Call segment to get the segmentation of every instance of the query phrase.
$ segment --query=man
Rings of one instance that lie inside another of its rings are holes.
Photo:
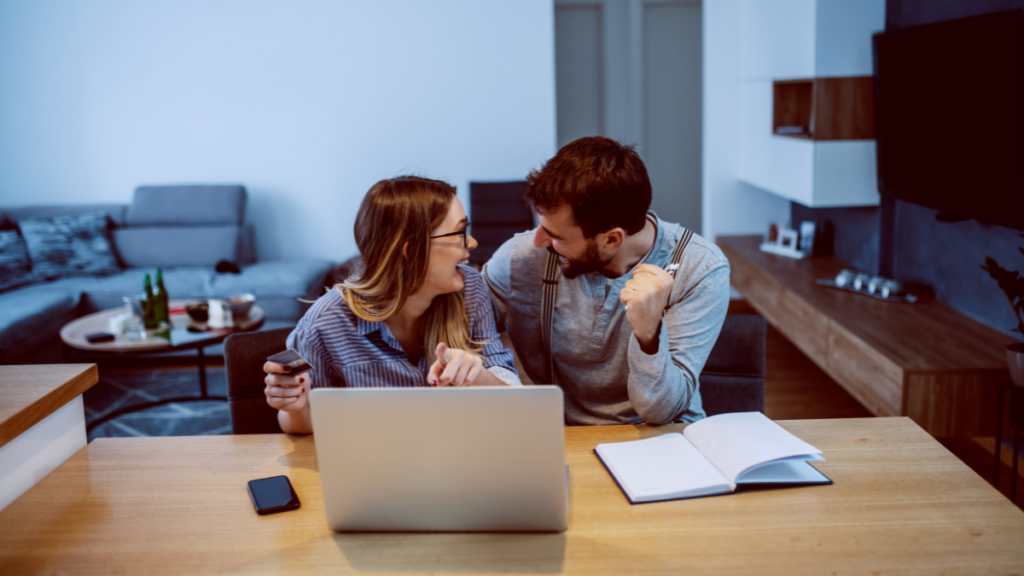
[[[729,264],[719,248],[698,235],[688,233],[680,225],[661,221],[649,210],[652,193],[647,171],[635,150],[605,138],[591,137],[571,142],[539,170],[529,173],[526,199],[539,216],[540,226],[532,232],[519,234],[502,245],[483,269],[499,314],[499,325],[504,324],[528,375],[537,383],[556,383],[564,390],[566,423],[573,425],[691,422],[704,417],[697,378],[718,336],[728,308]],[[685,246],[675,275],[667,271],[677,245]],[[542,310],[546,283],[554,312]]]

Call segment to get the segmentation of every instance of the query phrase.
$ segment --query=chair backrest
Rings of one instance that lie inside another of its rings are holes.
[[[524,199],[528,184],[525,180],[512,182],[488,183],[470,182],[470,219],[472,224],[471,233],[478,243],[478,247],[472,252],[470,257],[473,262],[486,262],[501,245],[515,234],[534,228],[533,214]]]
[[[763,317],[752,315],[727,315],[724,325],[699,378],[702,403],[707,416],[729,412],[764,411],[766,321]]]
[[[286,349],[286,339],[293,328],[280,328],[271,330],[234,334],[227,338],[224,344],[224,353],[227,376],[229,409],[233,434],[282,433],[277,418],[277,410],[268,405],[264,391],[265,388],[263,366],[268,356]]]

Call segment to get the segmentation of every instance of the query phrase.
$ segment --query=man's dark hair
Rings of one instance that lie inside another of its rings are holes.
[[[646,168],[634,148],[604,137],[585,137],[567,144],[539,170],[532,170],[527,177],[529,185],[525,198],[532,207],[542,212],[552,212],[569,205],[574,220],[588,239],[619,226],[632,236],[644,228],[652,196],[652,191]]]

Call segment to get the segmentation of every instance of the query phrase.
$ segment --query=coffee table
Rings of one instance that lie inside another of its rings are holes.
[[[122,334],[117,334],[113,342],[91,343],[86,340],[85,335],[97,332],[108,332],[110,319],[124,312],[124,307],[106,310],[84,316],[66,324],[60,331],[60,336],[65,348],[65,361],[71,361],[76,351],[88,352],[90,356],[123,356],[142,353],[167,352],[192,349],[197,349],[200,391],[199,396],[176,397],[137,404],[118,409],[90,423],[88,427],[89,431],[102,424],[122,415],[170,403],[215,400],[227,401],[226,396],[209,396],[207,384],[205,347],[220,343],[231,334],[256,330],[262,326],[265,319],[263,310],[255,304],[245,318],[234,318],[235,328],[203,332],[188,332],[187,329],[192,322],[190,317],[183,312],[170,315],[172,333],[187,338],[184,342],[174,343],[156,336],[157,330],[147,330],[145,338],[133,340]],[[171,300],[168,306],[173,310],[182,310],[185,305],[196,300]]]

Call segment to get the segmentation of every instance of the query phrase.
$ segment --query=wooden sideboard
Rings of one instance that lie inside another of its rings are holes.
[[[834,278],[846,265],[834,257],[819,257],[796,260],[759,251],[760,236],[719,237],[717,242],[731,263],[731,283],[766,319],[876,416],[908,416],[934,436],[995,436],[998,385],[1009,378],[1004,349],[1013,339],[968,317],[933,299],[923,298],[913,304],[884,302],[873,298],[816,284],[817,279]]]

